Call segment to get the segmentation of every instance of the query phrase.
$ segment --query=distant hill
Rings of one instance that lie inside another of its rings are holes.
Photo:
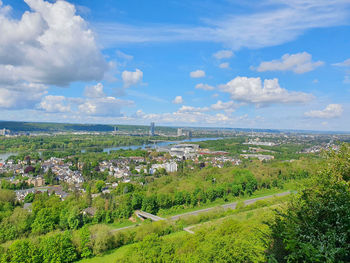
[[[6,128],[14,132],[72,132],[76,131],[101,132],[109,132],[113,131],[116,125],[119,131],[131,132],[140,132],[140,133],[149,131],[149,126],[139,125],[123,125],[87,124],[80,124],[58,123],[30,122],[1,121],[0,121],[0,129]],[[175,128],[167,127],[157,127],[156,125],[156,130],[162,132],[167,131],[171,131],[175,132]]]
[[[70,131],[113,131],[113,125],[87,124],[75,124],[53,123],[46,123],[22,122],[0,121],[0,129],[4,128],[9,129],[14,132],[47,132]]]

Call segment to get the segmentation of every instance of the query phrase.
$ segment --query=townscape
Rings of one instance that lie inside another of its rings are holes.
[[[0,0],[0,263],[225,263],[350,263],[350,59],[349,54],[350,0],[189,0],[185,1],[137,0],[120,1],[106,0]]]

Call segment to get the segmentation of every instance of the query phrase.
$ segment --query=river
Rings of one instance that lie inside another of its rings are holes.
[[[143,149],[150,148],[154,149],[155,148],[160,148],[168,146],[174,144],[182,143],[187,142],[198,142],[203,141],[214,140],[223,139],[221,138],[191,138],[193,139],[188,139],[177,141],[164,141],[150,144],[138,145],[125,146],[111,147],[107,147],[103,149],[103,152],[111,153],[109,152],[122,149],[126,150],[129,149],[135,150],[138,149]]]
[[[155,143],[150,144],[138,145],[123,146],[113,147],[107,147],[103,148],[103,152],[105,152],[109,153],[112,151],[123,149],[125,150],[130,149],[134,150],[139,149],[143,149],[150,148],[154,149],[155,148],[159,148],[166,147],[173,144],[188,142],[197,142],[210,140],[214,140],[223,139],[221,138],[216,137],[214,138],[196,138],[188,139],[177,141],[163,141]],[[7,153],[0,153],[0,162],[5,161],[9,156],[13,155],[17,155],[17,153],[13,153],[9,152]],[[83,154],[86,150],[82,150]]]

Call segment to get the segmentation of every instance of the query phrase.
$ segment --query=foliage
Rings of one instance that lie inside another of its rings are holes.
[[[329,155],[328,168],[321,172],[315,177],[311,181],[288,206],[285,210],[278,211],[274,222],[271,226],[272,232],[272,240],[270,252],[271,260],[278,262],[350,262],[350,217],[349,219],[350,207],[349,166],[350,154],[350,145],[343,145],[341,149],[338,153],[331,152]]]

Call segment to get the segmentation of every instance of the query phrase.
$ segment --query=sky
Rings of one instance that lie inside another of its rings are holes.
[[[256,128],[350,131],[350,0],[190,0],[186,1],[176,0],[130,0],[126,1],[98,0],[45,1],[41,0],[0,0],[0,120],[83,123],[130,124],[150,124],[170,126]]]

